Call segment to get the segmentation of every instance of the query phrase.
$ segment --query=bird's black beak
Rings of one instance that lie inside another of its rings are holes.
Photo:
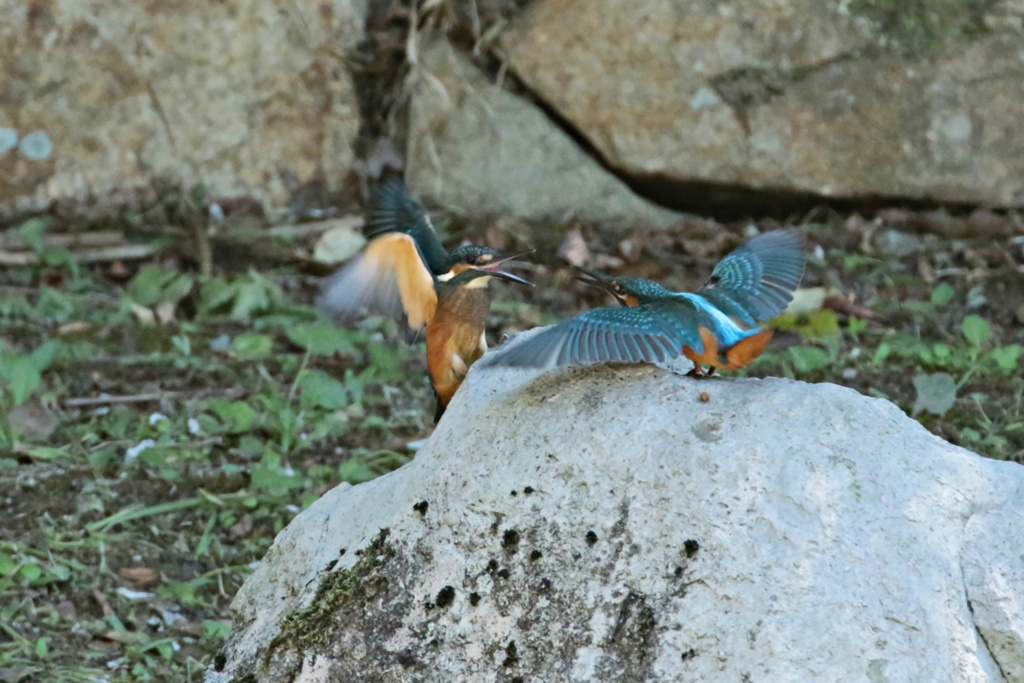
[[[594,271],[591,271],[578,267],[573,266],[573,277],[578,280],[586,284],[603,290],[614,295],[614,291],[610,277]]]
[[[484,266],[478,266],[474,269],[487,273],[489,276],[500,278],[519,283],[534,286],[532,283],[520,277],[501,269],[500,265],[512,262],[526,255],[533,253],[533,249],[529,251],[523,252],[503,256]]]
[[[629,305],[626,299],[618,294],[614,285],[614,278],[595,271],[591,271],[578,267],[573,266],[574,278],[588,285],[601,290],[613,296],[620,305],[625,306]]]

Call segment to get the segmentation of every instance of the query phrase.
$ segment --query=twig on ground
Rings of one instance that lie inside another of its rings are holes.
[[[204,389],[193,391],[169,391],[130,395],[105,395],[89,397],[73,397],[64,400],[63,404],[66,408],[95,406],[100,405],[125,404],[153,402],[168,399],[193,399],[213,397],[235,397],[243,395],[248,392],[241,388],[221,388],[217,389]]]

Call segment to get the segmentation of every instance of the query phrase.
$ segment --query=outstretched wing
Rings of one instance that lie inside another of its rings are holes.
[[[433,316],[437,306],[437,298],[432,275],[425,264],[415,241],[410,235],[399,232],[387,232],[373,239],[362,253],[327,280],[318,302],[319,306],[338,318],[348,318],[367,312],[392,317],[407,324],[413,331],[420,331]]]
[[[792,232],[779,230],[762,234],[732,252],[716,265],[711,278],[696,292],[725,314],[750,327],[781,313],[790,302],[804,272],[805,258],[800,237]]]
[[[687,300],[672,299],[634,307],[593,309],[545,330],[495,355],[493,365],[546,368],[606,362],[634,363],[645,362],[660,362],[681,355],[684,345],[704,350],[699,329],[705,317]]]
[[[372,207],[367,217],[364,231],[367,237],[374,237],[386,232],[413,232],[419,229],[433,232],[433,227],[423,206],[410,193],[404,181],[396,177],[389,177],[373,192],[371,203]]]

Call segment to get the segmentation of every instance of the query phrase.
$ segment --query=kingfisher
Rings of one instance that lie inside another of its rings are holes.
[[[374,193],[365,228],[368,244],[358,256],[327,280],[317,305],[336,315],[346,318],[365,311],[394,318],[405,325],[415,338],[435,314],[438,304],[436,283],[449,280],[469,268],[486,266],[511,259],[492,249],[474,245],[461,246],[449,251],[442,245],[425,209],[409,192],[401,178],[392,177],[385,180]]]
[[[447,280],[436,280],[436,310],[426,329],[426,341],[428,370],[436,398],[435,422],[439,421],[451,399],[461,384],[469,369],[488,349],[485,331],[491,300],[486,286],[491,278],[499,278],[533,286],[529,282],[498,267],[522,255],[518,254],[495,259],[483,267],[469,267]],[[477,250],[485,250],[485,247],[472,247]]]
[[[439,419],[473,363],[487,350],[485,328],[490,309],[490,299],[486,285],[492,277],[528,284],[526,280],[500,269],[505,264],[531,252],[507,255],[487,247],[469,244],[448,251],[442,245],[424,208],[410,193],[401,178],[393,177],[384,181],[374,194],[366,224],[367,246],[356,258],[332,276],[324,286],[318,305],[344,318],[365,311],[392,317],[405,324],[414,338],[426,328],[428,371],[437,400],[435,421]]]
[[[803,276],[806,260],[799,235],[782,230],[761,234],[732,252],[716,265],[708,281],[694,293],[674,292],[649,279],[629,277],[618,278],[580,269],[579,279],[610,292],[620,304],[620,308],[596,308],[553,326],[495,356],[494,365],[546,368],[606,362],[632,363],[661,362],[684,355],[695,363],[693,376],[710,375],[717,369],[737,369],[747,366],[763,352],[774,331],[760,328],[758,324],[784,311]]]

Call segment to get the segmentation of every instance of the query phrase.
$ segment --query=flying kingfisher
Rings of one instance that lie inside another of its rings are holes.
[[[708,281],[694,293],[675,293],[645,278],[616,278],[588,271],[580,271],[579,279],[610,292],[619,301],[621,308],[596,308],[545,330],[497,355],[492,363],[507,366],[551,367],[608,362],[661,362],[684,355],[696,364],[692,374],[701,375],[703,365],[709,366],[708,375],[717,368],[734,369],[745,367],[763,352],[774,331],[760,329],[758,324],[785,310],[802,278],[806,261],[799,235],[786,231],[772,231],[758,236],[732,252],[716,265]]]
[[[487,349],[485,329],[490,309],[490,299],[486,285],[492,277],[529,284],[526,280],[501,270],[500,266],[529,252],[506,255],[485,246],[464,245],[448,251],[441,244],[426,212],[399,178],[389,178],[374,192],[372,207],[367,219],[366,232],[369,242],[363,252],[331,277],[325,285],[318,304],[333,314],[345,317],[364,312],[386,315],[405,323],[414,336],[426,328],[428,370],[437,399],[435,420],[439,419],[470,367]]]
[[[415,337],[434,316],[438,303],[435,282],[449,280],[470,267],[483,267],[509,259],[493,249],[471,245],[460,246],[448,252],[442,245],[423,206],[411,196],[403,180],[391,176],[374,192],[365,230],[369,242],[364,251],[327,280],[317,304],[334,315],[344,318],[367,312],[391,317],[406,325]]]
[[[487,288],[490,278],[500,278],[530,285],[526,280],[498,269],[500,265],[519,256],[515,255],[494,260],[486,266],[466,268],[449,280],[436,280],[435,285],[437,296],[436,311],[427,326],[426,339],[428,370],[437,400],[434,422],[440,419],[454,394],[461,384],[469,369],[487,350],[485,330],[490,308],[490,299]],[[471,247],[477,250],[487,250],[483,247]]]

